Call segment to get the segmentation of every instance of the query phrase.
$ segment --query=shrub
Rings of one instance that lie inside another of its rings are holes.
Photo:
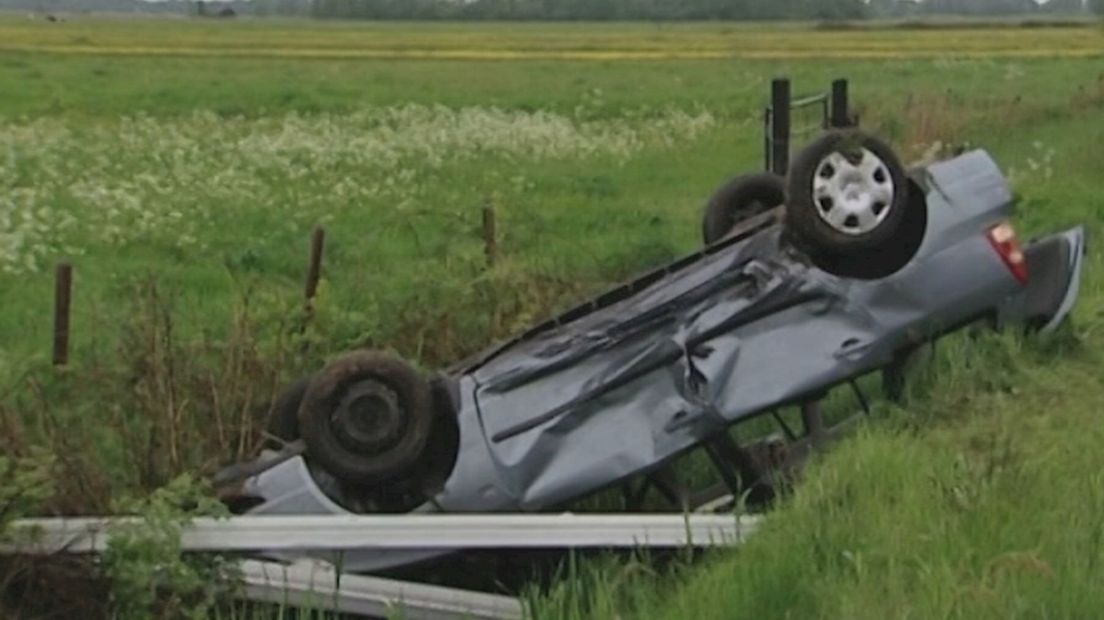
[[[103,569],[111,585],[110,602],[114,616],[120,620],[143,620],[153,618],[185,618],[199,620],[209,617],[219,597],[236,584],[236,565],[219,555],[183,553],[181,531],[195,516],[227,516],[226,507],[209,495],[209,487],[184,474],[142,500],[128,499],[115,503],[115,513],[137,515],[139,519],[120,523],[112,528],[108,548],[103,557]]]

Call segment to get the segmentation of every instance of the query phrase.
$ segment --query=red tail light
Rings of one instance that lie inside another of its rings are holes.
[[[1021,284],[1026,284],[1028,280],[1028,270],[1024,254],[1017,238],[1015,230],[1009,222],[1003,222],[989,229],[987,236],[991,244],[1017,281]]]

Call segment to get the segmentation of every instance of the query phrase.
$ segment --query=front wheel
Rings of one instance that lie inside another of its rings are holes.
[[[430,387],[417,371],[400,359],[384,353],[372,351],[359,351],[347,354],[332,363],[314,378],[303,397],[298,416],[301,434],[306,444],[307,455],[324,469],[344,482],[370,485],[394,480],[411,470],[425,450],[432,429],[433,409]]]

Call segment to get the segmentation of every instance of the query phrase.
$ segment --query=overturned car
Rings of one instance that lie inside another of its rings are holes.
[[[352,352],[289,389],[277,406],[275,431],[288,445],[232,473],[255,514],[299,513],[533,511],[559,509],[598,490],[621,484],[636,501],[646,488],[656,489],[683,510],[706,506],[725,493],[761,502],[773,494],[775,462],[767,451],[738,444],[727,430],[788,405],[801,405],[805,430],[798,434],[785,427],[784,460],[804,454],[843,430],[826,427],[816,402],[829,390],[872,372],[885,372],[887,390],[895,391],[902,364],[918,346],[976,321],[1051,329],[1068,314],[1077,295],[1084,244],[1083,230],[1076,228],[1020,245],[1010,220],[1013,201],[1009,186],[988,153],[979,150],[907,171],[882,141],[854,129],[829,132],[795,155],[786,178],[766,173],[736,178],[721,188],[706,206],[703,250],[654,270],[428,379],[391,354]],[[724,484],[696,493],[680,485],[667,465],[694,448],[706,448]],[[390,551],[344,557],[348,570],[374,570],[416,561],[432,553]]]

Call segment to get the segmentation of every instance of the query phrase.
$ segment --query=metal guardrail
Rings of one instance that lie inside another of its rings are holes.
[[[699,547],[737,545],[756,530],[761,518],[754,516],[679,514],[610,515],[606,514],[467,514],[407,515],[371,515],[238,516],[222,519],[198,517],[181,529],[182,550],[195,552],[302,551],[337,551],[410,549],[513,548],[582,548]],[[469,618],[476,620],[510,620],[523,618],[526,612],[520,600],[504,596],[340,572],[330,564],[316,560],[302,560],[291,564],[246,560],[241,563],[243,582],[242,596],[250,600],[371,617],[384,617],[397,610],[410,620],[438,620]],[[140,522],[135,518],[53,518],[16,520],[5,542],[0,544],[0,554],[98,553],[106,550],[116,527]]]
[[[341,573],[332,565],[319,561],[303,561],[288,565],[251,560],[240,563],[243,582],[242,596],[250,600],[321,611],[373,617],[390,617],[395,614],[407,620],[452,620],[458,618],[478,620],[519,620],[526,616],[524,606],[518,598],[403,581]]]
[[[653,514],[629,515],[589,514],[439,514],[409,515],[262,515],[195,519],[181,530],[182,548],[186,551],[346,551],[372,549],[547,548],[615,548],[704,546],[721,546],[737,544],[754,531],[760,520],[756,516]],[[0,553],[42,554],[103,552],[107,547],[113,527],[135,519],[123,517],[119,518],[24,519],[13,522],[13,542],[0,543]]]

